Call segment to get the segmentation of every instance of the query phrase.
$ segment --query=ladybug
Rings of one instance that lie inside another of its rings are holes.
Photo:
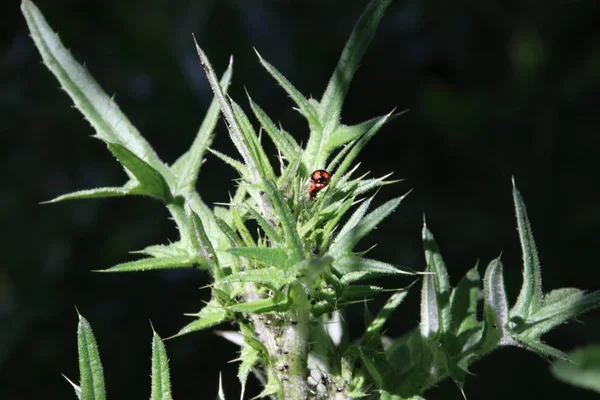
[[[309,196],[313,199],[315,198],[317,193],[322,189],[326,187],[330,182],[331,174],[325,170],[316,170],[311,174],[311,178],[308,190]]]

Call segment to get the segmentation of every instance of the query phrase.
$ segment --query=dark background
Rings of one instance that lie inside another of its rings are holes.
[[[511,194],[511,174],[526,200],[543,267],[545,290],[573,286],[591,290],[600,288],[597,248],[600,241],[600,192],[598,188],[600,65],[599,3],[592,1],[447,1],[406,0],[393,2],[352,85],[342,117],[344,123],[355,123],[397,108],[411,111],[384,128],[361,154],[362,169],[378,176],[390,172],[406,181],[380,190],[376,203],[414,189],[401,206],[363,245],[377,244],[372,257],[419,269],[424,266],[420,236],[423,212],[442,249],[453,284],[479,260],[481,274],[489,261],[502,253],[508,290],[514,302],[521,280],[521,259]],[[61,373],[78,380],[75,305],[91,323],[98,339],[110,399],[149,398],[151,323],[164,338],[190,320],[181,313],[198,311],[209,295],[204,273],[188,270],[114,275],[89,272],[135,258],[127,252],[178,238],[162,204],[145,198],[110,199],[43,205],[38,203],[73,190],[123,184],[126,176],[102,143],[89,138],[94,133],[44,66],[30,38],[16,1],[3,2],[0,20],[0,162],[2,180],[0,284],[0,399],[76,398]],[[308,128],[284,93],[258,63],[253,46],[305,94],[320,98],[345,41],[367,2],[343,0],[107,1],[41,0],[37,3],[65,44],[88,68],[107,92],[116,94],[120,107],[167,162],[173,162],[190,144],[212,97],[196,55],[191,35],[192,31],[221,74],[231,53],[235,57],[231,95],[246,107],[244,86],[261,106],[300,141],[306,142]],[[465,389],[468,399],[592,398],[592,393],[566,386],[550,377],[548,362],[523,350],[512,348],[498,351],[474,365]],[[167,341],[175,399],[213,398],[221,370],[229,398],[237,398],[236,365],[226,363],[236,357],[236,347],[208,331]],[[596,310],[546,336],[548,343],[565,350],[599,341],[600,315]],[[199,180],[199,191],[207,203],[227,200],[235,173],[210,155]],[[418,324],[419,290],[415,290],[394,315],[388,331],[396,336]],[[462,399],[450,381],[426,393],[428,399]],[[220,122],[214,148],[234,155],[224,126]],[[354,336],[362,330],[359,306],[347,315]],[[256,382],[252,381],[248,394],[257,395]],[[397,287],[409,283],[409,279],[388,283]]]

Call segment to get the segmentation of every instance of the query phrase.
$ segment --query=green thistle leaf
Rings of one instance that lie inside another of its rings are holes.
[[[245,258],[256,261],[266,266],[273,266],[282,269],[286,269],[293,265],[290,261],[286,252],[279,248],[246,247],[239,248],[232,248],[228,249],[228,252],[236,256]]]
[[[32,37],[46,65],[59,81],[63,89],[71,98],[75,105],[96,130],[96,136],[107,142],[122,145],[156,170],[168,180],[172,179],[170,170],[161,161],[148,143],[120,110],[114,100],[106,94],[86,69],[77,62],[60,41],[58,35],[54,33],[37,7],[30,0],[22,0],[21,9],[26,20]]]
[[[152,362],[151,385],[151,400],[172,400],[170,377],[167,353],[163,342],[159,335],[155,332],[153,332],[152,351]]]
[[[80,376],[80,385],[82,398],[86,400],[104,400],[106,397],[103,370],[96,342],[91,326],[83,316],[79,315],[79,321],[77,333]]]
[[[197,316],[198,319],[188,324],[184,327],[175,335],[170,338],[172,338],[193,332],[203,330],[219,324],[226,321],[230,318],[229,313],[214,300],[211,300],[198,314],[185,314],[192,316]]]
[[[162,269],[185,268],[197,265],[204,268],[208,268],[208,264],[204,262],[201,258],[188,255],[184,255],[180,256],[176,256],[152,258],[147,258],[119,264],[112,267],[106,270],[96,271],[99,272],[125,272],[144,271]]]
[[[221,283],[243,282],[248,283],[248,282],[264,284],[275,289],[279,289],[291,282],[291,279],[285,276],[281,270],[275,267],[267,267],[269,268],[254,269],[232,274],[225,277],[218,281]]]
[[[485,322],[482,340],[483,351],[491,349],[500,344],[510,344],[510,337],[507,332],[506,325],[508,321],[508,314],[509,314],[507,297],[504,285],[503,272],[503,267],[500,259],[495,259],[489,264],[484,277],[484,318]]]
[[[406,297],[408,293],[408,290],[403,290],[395,293],[391,296],[372,322],[367,328],[365,333],[362,339],[361,343],[365,344],[370,343],[373,341],[375,337],[379,335],[385,323],[392,313],[400,304]]]
[[[176,178],[176,193],[188,193],[194,191],[196,183],[205,152],[212,142],[214,130],[218,121],[220,110],[220,106],[218,101],[215,97],[211,103],[197,134],[191,148],[178,159],[173,165],[171,169]],[[233,63],[233,59],[231,56],[229,65],[220,82],[220,86],[223,93],[226,94],[231,81]]]
[[[139,181],[140,185],[130,191],[134,194],[138,194],[147,195],[162,200],[166,203],[171,203],[174,199],[165,177],[160,172],[140,158],[124,146],[114,143],[107,142],[107,145],[109,150],[134,177]]]
[[[298,111],[307,119],[312,130],[319,129],[321,125],[319,121],[317,111],[313,105],[274,67],[264,59],[262,57],[255,48],[256,53],[259,58],[260,62],[263,66],[273,77],[294,101],[298,107]]]
[[[524,267],[523,272],[523,284],[516,302],[511,311],[511,315],[520,317],[526,319],[531,314],[535,313],[541,308],[543,301],[542,283],[541,268],[533,235],[527,214],[526,208],[521,195],[516,186],[513,178],[513,195],[517,218],[519,235],[523,254]]]

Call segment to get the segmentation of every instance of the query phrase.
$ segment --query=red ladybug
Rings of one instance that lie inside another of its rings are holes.
[[[325,170],[315,170],[311,175],[311,179],[308,190],[309,196],[313,199],[315,198],[317,193],[322,189],[326,187],[330,182],[331,174]]]

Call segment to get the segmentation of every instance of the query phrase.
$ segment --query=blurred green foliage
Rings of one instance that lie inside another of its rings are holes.
[[[381,202],[409,188],[415,189],[373,239],[373,257],[419,269],[423,266],[420,230],[423,212],[436,236],[452,277],[460,277],[480,259],[486,263],[502,252],[508,290],[515,295],[520,283],[520,253],[511,200],[510,175],[514,175],[527,205],[545,273],[545,288],[573,286],[591,290],[600,287],[597,250],[600,239],[600,199],[598,158],[600,117],[600,10],[596,1],[504,2],[470,0],[462,3],[410,0],[393,2],[352,85],[342,119],[351,124],[396,108],[411,110],[388,127],[362,152],[362,170],[377,176],[393,171],[406,182],[381,190]],[[209,292],[200,290],[207,276],[192,270],[114,276],[88,272],[133,259],[126,251],[178,237],[162,206],[144,198],[75,202],[42,206],[37,203],[74,190],[119,184],[125,176],[101,143],[88,138],[93,132],[41,63],[15,1],[4,5],[0,18],[0,157],[2,177],[0,293],[0,399],[69,398],[72,390],[59,374],[77,377],[75,334],[77,321],[75,304],[92,324],[102,352],[109,398],[143,398],[148,396],[151,331],[148,318],[162,336],[169,336],[187,321],[181,313],[196,311]],[[307,129],[285,95],[259,65],[253,46],[303,92],[318,97],[365,2],[245,0],[94,2],[56,0],[37,3],[68,47],[87,67],[164,159],[171,162],[189,146],[212,96],[193,47],[192,31],[219,71],[224,71],[230,54],[236,58],[231,96],[245,106],[244,86],[260,106],[300,141],[306,141]],[[591,394],[556,381],[549,375],[546,362],[518,349],[505,349],[476,364],[465,388],[468,398],[576,397],[582,400]],[[236,347],[208,332],[167,341],[175,398],[200,398],[217,390],[218,370],[222,370],[227,396],[236,396],[235,366],[226,363],[235,356]],[[234,172],[210,155],[197,185],[206,202],[227,201]],[[600,317],[597,311],[585,316],[585,326],[566,325],[547,337],[549,343],[564,350],[598,340]],[[397,335],[413,326],[418,319],[418,295],[409,296],[388,333]],[[428,399],[462,399],[461,394],[448,381],[428,394]],[[235,154],[221,123],[213,147],[228,154]],[[362,305],[346,316],[351,328],[362,326]],[[538,384],[527,386],[531,393],[517,390],[534,373]],[[496,374],[506,379],[499,387]]]

